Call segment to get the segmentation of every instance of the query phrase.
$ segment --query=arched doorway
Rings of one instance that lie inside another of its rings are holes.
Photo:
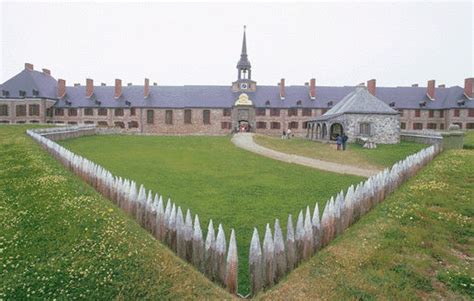
[[[241,132],[250,132],[251,128],[250,123],[249,124],[248,120],[239,120],[238,123],[238,131]]]
[[[326,123],[323,123],[322,130],[322,134],[321,139],[326,139],[327,137],[327,127]]]
[[[343,132],[343,128],[341,124],[339,123],[333,123],[330,128],[330,140],[336,140],[337,136],[342,136]]]
[[[321,134],[321,125],[318,123],[316,126],[316,139],[322,139]]]

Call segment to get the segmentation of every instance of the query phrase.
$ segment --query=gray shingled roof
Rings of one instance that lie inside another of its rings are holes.
[[[388,105],[376,97],[368,92],[367,87],[363,86],[358,86],[351,92],[347,95],[333,107],[323,115],[315,119],[318,120],[325,120],[344,114],[356,113],[371,114],[400,114],[395,110]]]
[[[70,107],[79,107],[98,106],[94,100],[100,101],[100,107],[126,107],[128,101],[134,107],[179,108],[227,108],[232,106],[240,93],[233,93],[230,86],[184,85],[186,86],[150,86],[150,96],[144,100],[143,91],[143,86],[124,86],[122,98],[114,99],[114,86],[94,86],[94,96],[90,99],[85,97],[85,86],[66,87],[66,99],[60,99],[54,106],[59,107],[68,107],[66,100],[71,103]],[[249,97],[257,107],[288,108],[296,107],[311,108],[324,108],[328,109],[334,106],[347,95],[354,90],[354,86],[333,87],[323,86],[316,86],[316,96],[315,100],[309,99],[309,86],[287,86],[285,100],[280,99],[278,86],[266,86],[258,85],[256,92],[248,93]],[[387,104],[394,103],[394,108],[410,109],[474,108],[474,101],[465,98],[463,88],[457,86],[446,88],[435,88],[435,101],[429,100],[426,96],[426,87],[377,87],[375,96]],[[56,99],[57,81],[51,76],[40,72],[25,69],[1,85],[0,89],[10,91],[10,98],[19,97],[19,90],[25,90],[28,97],[32,97],[32,89],[39,90],[39,97],[44,98]],[[465,100],[464,105],[459,106],[457,100]],[[426,107],[420,107],[420,102],[426,102]]]

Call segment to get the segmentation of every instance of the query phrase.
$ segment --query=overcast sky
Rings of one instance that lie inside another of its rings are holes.
[[[334,3],[233,3],[178,3],[174,4],[158,3],[23,3],[1,2],[0,7],[1,26],[0,83],[22,70],[25,62],[34,63],[35,69],[48,68],[54,77],[66,79],[68,85],[78,82],[84,84],[87,77],[93,78],[96,84],[103,82],[113,84],[115,78],[121,78],[124,83],[142,84],[144,76],[163,85],[207,84],[228,85],[237,78],[236,64],[240,55],[243,25],[247,24],[247,41],[249,58],[252,65],[252,77],[259,84],[276,84],[283,76],[289,85],[302,85],[314,76],[318,85],[353,85],[376,77],[378,86],[401,86],[419,82],[423,87],[428,79],[436,79],[436,84],[458,85],[463,86],[464,78],[474,76],[473,40],[474,36],[472,1],[452,2]]]

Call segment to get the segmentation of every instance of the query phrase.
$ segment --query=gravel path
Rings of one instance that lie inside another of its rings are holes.
[[[249,151],[277,160],[301,165],[322,170],[343,174],[348,174],[366,177],[370,177],[378,172],[378,170],[360,168],[358,167],[336,163],[290,154],[279,152],[259,145],[254,142],[252,133],[238,133],[233,136],[232,141],[236,146]]]

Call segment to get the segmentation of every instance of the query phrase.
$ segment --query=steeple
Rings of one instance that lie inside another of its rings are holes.
[[[256,82],[251,80],[251,65],[248,59],[247,51],[246,36],[246,27],[244,24],[244,30],[243,35],[241,55],[236,67],[238,70],[238,76],[237,80],[233,84],[233,88],[232,88],[234,92],[241,91],[254,92],[256,89]]]

